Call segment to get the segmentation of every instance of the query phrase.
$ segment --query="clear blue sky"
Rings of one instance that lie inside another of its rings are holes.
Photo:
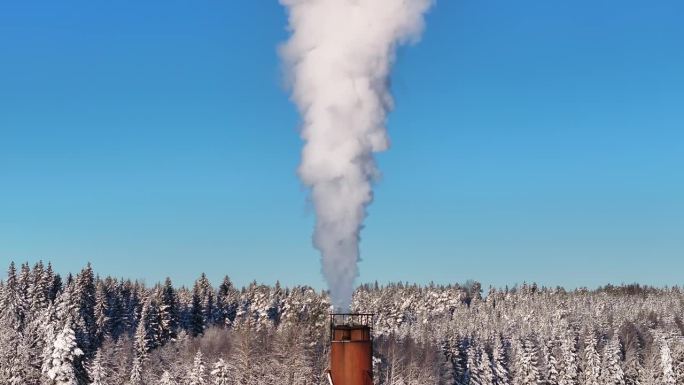
[[[525,281],[574,286],[637,281],[656,285],[684,284],[684,13],[683,1],[581,0],[569,1],[443,0],[431,11],[422,43],[400,51],[392,82],[397,105],[388,122],[393,148],[378,158],[384,173],[362,235],[361,281],[457,282],[472,278],[497,286]],[[227,273],[239,284],[257,281],[322,286],[318,253],[310,246],[313,217],[295,172],[299,159],[298,117],[282,86],[276,45],[286,39],[285,14],[275,0],[141,1],[37,1],[0,2],[0,262],[50,260],[60,272],[77,270],[90,260],[99,273],[157,281],[169,274],[177,283],[188,284],[203,270],[215,281]]]

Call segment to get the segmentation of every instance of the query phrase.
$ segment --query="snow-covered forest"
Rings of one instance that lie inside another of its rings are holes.
[[[304,286],[288,288],[254,284],[237,289],[227,277],[215,287],[203,274],[192,287],[174,287],[170,279],[149,288],[137,281],[98,277],[88,264],[78,275],[61,277],[48,265],[12,265],[0,287],[0,384],[135,385],[139,384],[224,385],[326,384],[329,300],[325,294]],[[354,293],[353,310],[375,313],[374,336],[374,378],[377,385],[421,385],[438,384],[461,385],[679,385],[684,384],[684,297],[680,288],[655,288],[633,285],[571,291],[525,284],[511,289],[490,289],[485,298],[477,281],[462,285],[363,285]]]

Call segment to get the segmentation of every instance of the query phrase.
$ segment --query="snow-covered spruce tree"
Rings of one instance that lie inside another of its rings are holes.
[[[506,352],[506,345],[502,336],[499,333],[495,338],[492,357],[494,377],[497,385],[510,385],[510,376],[508,360],[508,356]],[[548,385],[557,385],[557,383],[551,383]]]
[[[456,376],[453,363],[449,357],[444,353],[444,348],[442,345],[441,352],[442,357],[439,368],[438,384],[443,385],[453,385],[455,382]],[[374,378],[379,378],[377,367],[381,362],[378,357],[374,357]]]
[[[150,350],[157,346],[158,328],[158,314],[156,311],[151,297],[147,297],[144,302],[134,336],[133,345],[134,349],[133,356],[133,361],[130,374],[129,384],[132,385],[144,384],[143,377],[145,368]]]
[[[419,344],[419,348],[416,363],[419,369],[419,380],[414,383],[422,384],[438,384],[439,378],[439,368],[442,362],[442,357],[432,344],[422,340]],[[489,377],[491,380],[491,368],[490,366],[488,371]]]
[[[172,285],[171,279],[167,277],[161,290],[159,311],[160,317],[161,343],[165,343],[168,341],[174,341],[177,337],[179,323],[178,302],[175,290]]]
[[[601,385],[625,385],[624,373],[621,365],[622,357],[620,341],[617,333],[613,333],[613,336],[606,345],[604,350],[601,374]]]
[[[578,385],[578,360],[576,346],[575,332],[570,329],[566,329],[562,335],[561,344],[561,354],[563,362],[561,375],[559,385]]]
[[[270,370],[265,373],[267,377],[272,377],[272,381],[278,382],[285,381],[289,383],[301,384],[311,382],[313,377],[313,360],[312,347],[316,342],[296,327],[288,327],[272,333],[276,335],[273,339],[273,346],[270,363]],[[272,374],[277,374],[278,378],[273,378]]]
[[[235,319],[237,310],[238,300],[238,293],[229,277],[225,276],[218,290],[217,297],[217,315],[216,324],[222,326],[228,326],[232,325]]]
[[[92,360],[87,365],[87,370],[90,381],[89,384],[92,385],[109,385],[108,378],[108,372],[106,366],[105,360],[103,357],[102,351],[98,349],[95,354]]]
[[[190,335],[194,337],[201,335],[204,331],[205,327],[204,308],[201,293],[201,289],[198,283],[196,282],[192,292],[192,297],[187,324],[188,330]]]
[[[202,273],[200,277],[196,283],[196,287],[201,300],[201,304],[202,314],[205,326],[212,325],[214,321],[215,309],[215,294],[210,281],[207,278],[205,273]]]
[[[623,367],[626,385],[642,385],[640,379],[642,371],[643,373],[642,352],[642,347],[638,330],[633,323],[627,323],[623,328],[623,334],[625,337],[625,359]]]
[[[404,339],[402,353],[404,353],[406,358],[405,363],[405,368],[403,368],[402,373],[398,380],[400,384],[433,384],[437,383],[438,373],[437,369],[440,362],[432,360],[437,356],[435,351],[431,351],[425,347],[424,343],[409,339]]]
[[[39,355],[41,362],[41,384],[48,383],[50,382],[49,377],[47,375],[48,371],[51,367],[55,340],[59,331],[57,328],[59,324],[57,317],[56,305],[52,305],[47,308],[43,317],[45,321],[41,330],[41,338],[43,341],[43,346]]]
[[[558,385],[560,379],[559,366],[557,358],[557,348],[555,339],[551,338],[543,345],[544,349],[544,352],[546,356],[545,360],[546,366],[546,385]]]
[[[660,349],[656,341],[652,341],[647,346],[645,350],[645,356],[643,370],[640,371],[638,380],[641,385],[663,385],[663,373],[660,356]]]
[[[194,358],[191,370],[188,374],[187,379],[187,385],[203,385],[207,384],[206,379],[206,369],[203,356],[200,350],[198,350]]]
[[[474,337],[471,337],[466,351],[467,357],[467,372],[466,376],[468,380],[468,384],[473,385],[484,385],[484,382],[482,378],[482,374],[480,372],[480,362],[481,358],[478,354],[480,350],[478,348],[476,340]]]
[[[143,289],[138,282],[133,282],[127,280],[122,283],[121,289],[122,303],[124,311],[123,327],[125,332],[129,333],[136,330],[142,310],[143,304]]]
[[[106,283],[111,293],[109,312],[109,327],[111,334],[112,340],[118,340],[123,334],[127,332],[129,327],[125,304],[126,297],[126,293],[125,285],[121,282],[112,279],[108,279]]]
[[[673,360],[673,365],[675,380],[676,384],[684,384],[684,337],[681,336],[677,338],[677,344],[674,349]]]
[[[17,294],[21,313],[24,320],[24,322],[29,315],[30,309],[30,303],[29,292],[32,279],[31,275],[31,271],[28,263],[22,263],[21,265],[20,272],[17,278]]]
[[[137,354],[134,354],[130,374],[129,380],[127,385],[145,385],[146,383],[143,378],[143,370],[144,370],[143,366],[145,357],[142,357]]]
[[[39,379],[39,375],[34,372],[33,368],[29,363],[31,354],[29,341],[24,337],[20,335],[16,352],[16,356],[13,360],[13,366],[12,373],[10,377],[9,384],[16,385],[29,383],[29,381],[35,381]]]
[[[150,294],[147,312],[144,321],[146,324],[146,331],[150,342],[149,349],[152,350],[162,345],[164,341],[162,338],[162,328],[161,323],[162,323],[158,301],[154,295]]]
[[[444,356],[444,359],[442,363],[442,379],[439,383],[447,384],[464,385],[464,377],[466,374],[466,369],[467,361],[465,358],[465,353],[461,354],[461,347],[460,338],[456,332],[447,326],[442,337],[440,337],[441,342],[440,343],[441,351]]]
[[[47,272],[45,270],[42,261],[38,261],[34,266],[29,275],[28,291],[25,295],[27,307],[27,312],[26,316],[27,320],[27,324],[37,319],[50,303],[49,298],[49,283],[50,279]],[[36,337],[36,335],[31,335],[32,339]]]
[[[212,385],[230,385],[230,375],[229,368],[226,362],[221,358],[213,364],[213,367],[211,371]]]
[[[19,291],[19,285],[17,280],[15,264],[12,262],[9,267],[6,281],[0,297],[0,304],[2,307],[2,312],[0,312],[0,383],[12,384],[24,382],[23,374],[25,362],[21,362],[18,351],[22,336],[24,318]]]
[[[96,290],[94,310],[95,324],[95,337],[96,345],[99,346],[106,337],[111,336],[110,320],[109,313],[109,296],[104,281],[98,281],[96,285]]]
[[[662,385],[678,385],[675,381],[675,375],[674,371],[672,355],[671,350],[669,346],[668,341],[664,336],[659,336],[658,341],[660,348],[660,362],[662,373]]]
[[[494,373],[492,369],[492,365],[490,357],[488,353],[484,348],[482,344],[478,344],[478,349],[479,363],[478,372],[480,376],[480,385],[495,385],[495,380]]]
[[[75,332],[78,343],[83,348],[84,356],[89,357],[95,352],[98,345],[97,336],[97,325],[95,315],[96,290],[93,271],[89,262],[77,276],[74,285],[73,297],[78,311],[78,317],[74,318],[76,322]]]
[[[49,286],[49,292],[48,296],[50,301],[54,302],[59,294],[62,290],[62,277],[58,274],[54,273],[51,263],[48,263],[46,271],[47,271],[47,277],[51,279]]]
[[[141,318],[138,322],[134,336],[134,344],[135,354],[141,362],[147,357],[147,354],[153,346],[154,341],[153,340],[150,333],[148,331],[148,326],[146,320],[148,306],[144,305],[143,308]]]
[[[534,339],[529,336],[517,342],[515,369],[515,374],[513,380],[513,385],[538,385],[541,381],[538,362],[538,351]]]
[[[103,355],[108,364],[108,368],[109,382],[113,385],[122,385],[127,384],[130,380],[135,353],[131,339],[122,337],[116,340],[106,340],[101,348],[103,351]]]
[[[72,322],[67,320],[64,327],[54,339],[53,348],[47,365],[45,366],[47,378],[50,380],[49,384],[54,385],[79,385],[83,379],[79,378],[77,367],[76,368],[78,358],[82,356],[83,352],[77,345],[75,333],[71,326]]]
[[[165,370],[162,374],[158,382],[158,385],[178,385],[174,378],[173,377],[169,372]]]
[[[254,282],[252,282],[244,292],[240,295],[240,309],[236,318],[236,326],[244,325],[255,330],[259,330],[272,328],[277,325],[279,317],[275,317],[280,310],[278,289]]]
[[[600,381],[601,377],[601,359],[597,349],[597,341],[595,332],[590,329],[585,331],[584,342],[583,362],[582,369],[582,385],[601,385]]]
[[[232,353],[230,358],[227,362],[230,368],[231,378],[237,383],[244,385],[256,385],[261,383],[264,370],[269,369],[264,366],[258,364],[260,355],[265,347],[257,339],[257,335],[253,332],[249,332],[246,326],[242,325],[238,329],[234,331],[234,343]],[[265,333],[264,330],[259,333]]]
[[[51,283],[54,278],[51,269],[46,270],[40,260],[29,273],[28,292],[24,295],[28,310],[25,315],[24,327],[18,347],[17,359],[24,363],[25,382],[29,384],[36,384],[40,382],[44,358],[43,353],[48,345],[51,349],[53,341],[48,335],[54,337],[53,330],[56,322],[53,303],[49,295]]]

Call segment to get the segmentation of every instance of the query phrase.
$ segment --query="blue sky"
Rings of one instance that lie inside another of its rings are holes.
[[[397,104],[388,121],[393,148],[378,157],[383,176],[363,232],[360,281],[460,282],[470,278],[498,286],[526,281],[571,287],[635,281],[660,285],[683,284],[684,258],[684,23],[684,3],[677,1],[577,1],[441,0],[429,15],[422,43],[400,50],[391,83]],[[50,260],[60,272],[76,271],[89,260],[101,274],[138,278],[154,283],[168,275],[180,284],[190,284],[203,270],[215,281],[227,273],[240,285],[255,280],[323,287],[318,254],[311,246],[312,213],[295,172],[299,159],[298,116],[283,87],[276,46],[287,38],[286,16],[276,1],[73,1],[67,2],[41,1],[0,3],[0,262]]]

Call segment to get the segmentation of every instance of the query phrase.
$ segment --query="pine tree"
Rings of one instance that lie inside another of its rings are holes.
[[[11,261],[7,275],[7,280],[3,288],[1,301],[2,311],[0,314],[2,316],[3,324],[7,327],[19,333],[23,330],[24,322],[24,314],[22,310],[22,303],[19,284],[16,274],[15,264]]]
[[[34,368],[30,365],[29,361],[31,357],[31,352],[30,341],[21,335],[17,344],[16,356],[14,360],[14,369],[12,369],[12,375],[9,382],[10,385],[23,385],[39,379],[40,375],[34,372]]]
[[[26,373],[26,383],[39,383],[46,354],[51,354],[54,341],[54,328],[58,326],[53,304],[49,303],[45,309],[38,311],[28,323],[22,336],[20,345],[24,354],[17,354],[25,365]]]
[[[24,362],[21,362],[20,345],[23,341],[24,315],[22,310],[20,290],[15,267],[14,262],[11,262],[8,271],[7,280],[3,288],[0,303],[2,310],[0,314],[0,383],[19,384],[25,380],[24,375]]]
[[[265,371],[266,382],[272,382],[276,383],[283,382],[298,384],[307,383],[313,377],[313,373],[312,369],[313,365],[311,354],[311,341],[296,328],[291,326],[275,332],[275,336],[269,337],[269,341],[274,341],[270,356],[268,363],[269,370]],[[254,356],[258,355],[257,351]]]
[[[30,288],[32,279],[30,267],[29,267],[28,263],[23,263],[21,266],[19,275],[17,279],[17,289],[16,293],[17,297],[18,308],[20,312],[22,321],[22,330],[26,323],[30,314]]]
[[[135,356],[139,358],[140,361],[144,360],[154,344],[150,337],[150,333],[148,332],[146,319],[148,306],[146,304],[143,309],[140,321],[137,324],[136,330],[134,336],[134,344]]]
[[[643,370],[640,370],[638,379],[641,385],[663,385],[663,373],[660,355],[660,350],[657,341],[653,341],[650,346],[646,351]]]
[[[33,269],[31,272],[31,276],[27,295],[29,310],[29,317],[33,318],[37,317],[39,313],[47,307],[49,303],[49,287],[46,278],[47,273],[45,271],[42,261],[40,261],[35,264]]]
[[[466,385],[468,380],[467,373],[467,339],[462,337],[455,339],[453,347],[453,354],[452,358],[454,365],[455,376],[457,385]]]
[[[584,351],[583,376],[583,385],[602,385],[599,383],[601,374],[601,360],[597,348],[597,342],[596,337],[593,331],[587,331],[585,337],[584,343],[585,343]]]
[[[616,332],[613,336],[604,349],[603,361],[601,375],[603,385],[625,385],[624,373],[621,364],[622,359],[621,356],[621,345]]]
[[[158,383],[160,385],[177,385],[177,383],[175,380],[168,371],[165,370],[162,374]]]
[[[102,350],[98,349],[93,359],[88,366],[88,375],[90,379],[90,385],[108,385],[108,373],[104,361],[102,354]]]
[[[547,367],[547,378],[546,385],[558,385],[560,380],[559,365],[557,358],[556,345],[556,340],[552,338],[548,342],[547,340],[546,349],[547,357],[546,361]]]
[[[662,378],[662,385],[677,385],[675,381],[675,376],[671,351],[667,341],[665,337],[659,337],[660,349],[660,359]]]
[[[219,359],[213,366],[211,373],[212,379],[214,385],[230,385],[230,374],[229,367],[223,359]]]
[[[41,373],[43,377],[49,378],[47,374],[52,366],[52,357],[55,342],[58,332],[57,333],[58,320],[56,312],[56,306],[51,305],[46,310],[43,317],[44,321],[42,330],[41,331],[41,338],[43,342],[43,347],[40,353],[41,365]],[[65,320],[65,322],[67,325],[69,320]],[[45,382],[41,380],[41,384]]]
[[[193,363],[192,368],[188,376],[188,385],[206,385],[206,373],[205,365],[203,360],[203,356],[200,350],[198,350],[195,356]]]
[[[205,325],[203,311],[202,299],[199,286],[196,283],[192,293],[192,300],[191,304],[189,324],[188,326],[189,332],[192,336],[196,336],[202,334],[204,331]]]
[[[148,340],[150,341],[149,350],[154,349],[162,345],[163,341],[162,334],[162,323],[158,301],[151,295],[147,303],[147,309],[144,320],[146,324],[146,329],[148,336]]]
[[[673,357],[673,365],[675,381],[678,384],[684,384],[684,337],[680,337],[678,340],[679,344],[675,347]]]
[[[143,381],[143,368],[145,357],[142,357],[137,354],[134,354],[133,361],[130,374],[128,385],[145,385],[145,381]]]
[[[231,377],[234,383],[244,385],[250,385],[254,384],[257,377],[257,357],[258,357],[253,334],[245,332],[238,331],[235,338],[231,358],[228,362]]]
[[[46,283],[46,272],[41,260],[34,265],[32,270],[28,271],[28,264],[24,264],[22,276],[25,281],[19,290],[27,290],[23,293],[18,293],[18,297],[23,298],[21,302],[25,303],[23,327],[17,341],[16,360],[22,363],[23,368],[14,370],[15,376],[19,376],[26,383],[36,383],[40,382],[42,361],[41,353],[45,347],[45,341],[43,337],[43,329],[50,320],[45,318],[45,312],[50,303],[48,296],[49,287]]]
[[[162,343],[169,341],[174,341],[177,337],[179,318],[177,300],[175,291],[172,285],[171,279],[167,277],[161,291],[161,303],[159,311],[160,315],[160,321],[161,339]]]
[[[105,338],[112,335],[112,332],[110,327],[109,306],[109,296],[104,282],[99,281],[96,286],[96,293],[94,310],[95,324],[95,340],[98,347]]]
[[[640,380],[643,371],[642,356],[642,346],[639,339],[638,333],[633,325],[629,325],[628,330],[628,336],[630,337],[625,344],[625,353],[624,372],[626,385],[642,385]]]
[[[478,372],[480,375],[480,385],[494,385],[495,382],[493,369],[492,368],[492,364],[489,355],[482,345],[479,345],[478,349],[479,363]]]
[[[111,291],[111,295],[109,313],[109,328],[113,339],[116,340],[121,336],[126,333],[128,326],[128,316],[126,313],[126,307],[127,291],[125,285],[121,282],[111,281],[109,291]]]
[[[466,350],[467,354],[467,377],[469,385],[484,385],[484,382],[482,378],[482,373],[480,373],[480,369],[481,365],[480,362],[481,358],[479,355],[479,350],[475,342],[475,338],[471,338]]]
[[[225,276],[218,290],[216,302],[218,316],[216,321],[218,325],[225,326],[231,326],[235,319],[237,308],[237,291],[234,287],[229,277]]]
[[[74,299],[76,302],[78,311],[77,326],[75,331],[79,345],[83,347],[84,354],[88,357],[95,352],[98,343],[96,335],[97,333],[97,325],[95,315],[96,290],[93,271],[89,262],[76,277],[74,289]]]
[[[143,304],[141,300],[141,291],[143,290],[137,282],[133,283],[129,280],[123,282],[121,288],[123,312],[125,318],[123,321],[124,330],[129,333],[134,332],[137,328],[141,315]]]
[[[213,324],[214,320],[215,310],[215,297],[213,289],[210,282],[207,277],[205,273],[202,273],[196,284],[199,294],[201,301],[201,305],[203,320],[203,324],[206,326]]]
[[[506,353],[505,344],[502,336],[498,335],[495,339],[495,342],[493,350],[493,366],[494,376],[496,380],[496,385],[510,385],[510,375],[508,362],[508,358]],[[551,385],[558,385],[552,383]]]
[[[533,339],[528,337],[518,342],[518,347],[516,357],[516,370],[513,382],[514,385],[538,385],[541,381],[541,377],[539,372],[538,357],[538,353],[536,345]]]
[[[456,374],[454,370],[454,366],[448,354],[446,354],[446,349],[442,343],[441,354],[442,358],[439,367],[439,375],[438,384],[443,385],[454,385],[456,381]],[[378,373],[379,365],[376,364],[374,370],[374,378],[380,378],[380,375]],[[377,359],[376,363],[381,363],[381,359]]]
[[[51,384],[56,385],[79,385],[78,371],[76,367],[78,358],[83,355],[83,352],[77,345],[75,333],[71,326],[71,322],[67,322],[63,329],[55,338],[51,356],[46,368],[46,375],[51,380]]]
[[[61,277],[55,274],[53,270],[52,266],[49,261],[46,270],[44,276],[45,283],[44,284],[47,289],[47,294],[49,302],[54,302],[58,294],[61,290]]]
[[[563,361],[562,370],[559,385],[578,385],[578,364],[575,335],[573,331],[566,328],[561,341],[561,354]]]

